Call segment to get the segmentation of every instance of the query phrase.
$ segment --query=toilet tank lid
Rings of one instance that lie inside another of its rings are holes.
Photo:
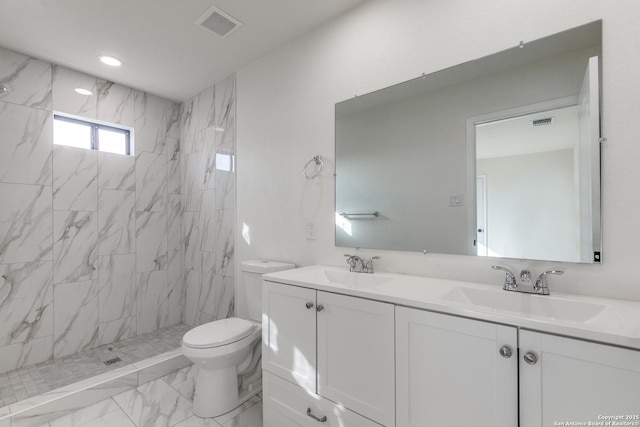
[[[194,348],[207,348],[218,347],[233,342],[237,341],[251,334],[257,327],[254,323],[238,318],[226,318],[201,325],[187,332],[183,338],[183,343],[188,346]]]
[[[292,269],[295,268],[295,264],[275,261],[263,260],[249,260],[245,261],[241,261],[242,271],[262,274]]]

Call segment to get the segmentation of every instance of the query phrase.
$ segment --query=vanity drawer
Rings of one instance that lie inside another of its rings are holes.
[[[381,425],[345,408],[318,395],[293,384],[272,374],[267,371],[263,371],[263,393],[264,427],[314,426],[367,427],[380,427]]]

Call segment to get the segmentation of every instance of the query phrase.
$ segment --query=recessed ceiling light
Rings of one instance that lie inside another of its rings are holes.
[[[82,88],[75,88],[75,92],[81,95],[88,96],[92,95],[92,92],[89,90]]]
[[[115,57],[108,55],[99,55],[98,57],[102,63],[103,63],[110,66],[117,67],[121,66],[123,65],[123,61]]]

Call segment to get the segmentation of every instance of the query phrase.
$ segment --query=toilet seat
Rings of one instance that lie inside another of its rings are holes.
[[[255,323],[239,318],[226,318],[201,325],[186,333],[183,338],[183,345],[193,348],[213,348],[223,346],[241,340],[254,332],[257,327]]]

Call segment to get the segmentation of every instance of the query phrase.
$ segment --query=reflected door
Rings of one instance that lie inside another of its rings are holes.
[[[487,256],[487,227],[486,214],[487,210],[486,185],[486,175],[478,175],[476,182],[476,192],[477,220],[476,224],[477,228],[476,247],[478,256]]]

